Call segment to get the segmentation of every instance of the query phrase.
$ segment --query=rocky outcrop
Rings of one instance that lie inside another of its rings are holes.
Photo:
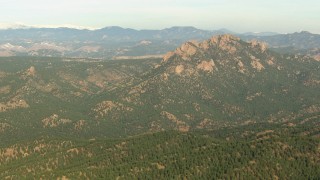
[[[36,74],[36,70],[34,66],[32,66],[28,69],[27,70],[26,72],[27,76],[35,76]]]
[[[188,42],[184,44],[180,47],[176,49],[175,53],[180,56],[182,57],[182,59],[186,60],[190,60],[189,58],[197,53],[198,46],[192,42]]]
[[[228,53],[232,54],[236,52],[237,50],[237,46],[241,45],[239,44],[240,38],[237,37],[229,34],[225,34],[227,35],[221,35],[212,37],[209,41],[209,42],[211,45],[219,47],[222,50],[227,52]]]
[[[258,40],[252,40],[250,43],[252,48],[257,48],[261,50],[261,52],[265,52],[266,51],[268,47],[267,44],[263,42],[259,42]]]
[[[168,61],[171,58],[176,55],[176,56],[180,57],[184,60],[191,60],[191,57],[197,53],[198,49],[199,48],[197,43],[191,42],[187,42],[185,43],[174,51],[169,52],[164,56],[163,61],[164,62]]]
[[[96,118],[100,118],[109,115],[109,113],[117,111],[118,112],[131,111],[134,109],[130,107],[128,107],[120,103],[111,101],[104,101],[96,105],[96,107],[92,110],[95,111],[97,113]]]
[[[175,73],[179,75],[184,71],[184,66],[183,65],[179,65],[175,67]]]
[[[43,126],[45,128],[51,128],[58,127],[59,125],[71,123],[72,121],[68,119],[60,118],[59,115],[55,114],[52,115],[42,120]]]
[[[251,56],[251,66],[255,69],[259,71],[263,71],[262,70],[266,68],[261,64],[260,59],[255,58],[257,57]]]
[[[205,61],[200,61],[202,62],[197,65],[197,69],[199,69],[203,71],[212,72],[213,72],[215,65],[214,61],[212,60],[207,61],[203,60]]]
[[[84,129],[84,128],[86,125],[87,124],[85,120],[81,120],[77,121],[74,125],[74,129],[79,131],[83,129]]]
[[[15,109],[20,108],[28,108],[29,106],[29,105],[25,100],[21,99],[14,98],[9,101],[5,103],[1,103],[0,101],[0,112],[6,112],[6,111]]]
[[[317,61],[320,61],[320,54],[318,54],[312,57]]]
[[[161,115],[165,117],[176,125],[177,130],[179,130],[181,132],[188,132],[190,128],[190,126],[185,123],[186,122],[180,120],[174,115],[168,112],[164,111],[163,112],[162,110]]]

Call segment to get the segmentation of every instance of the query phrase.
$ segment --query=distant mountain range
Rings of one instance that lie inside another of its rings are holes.
[[[188,26],[184,27],[173,27],[160,30],[138,30],[114,26],[94,30],[69,28],[34,28],[20,27],[13,29],[4,29],[0,30],[0,56],[43,56],[66,57],[80,57],[103,58],[109,59],[114,57],[129,56],[159,55],[164,54],[168,51],[175,49],[180,44],[188,40],[193,39],[199,41],[209,38],[214,35],[229,34],[236,34],[244,40],[249,41],[256,39],[267,42],[269,46],[278,48],[291,47],[299,50],[316,48],[320,48],[320,35],[303,31],[299,33],[287,34],[279,34],[271,32],[237,34],[226,29],[207,31]]]
[[[270,36],[264,36],[251,34],[246,37],[243,37],[243,39],[250,39],[255,38],[262,41],[266,42],[272,47],[293,47],[299,49],[307,49],[316,48],[320,47],[320,35],[318,34],[313,34],[309,32],[305,31],[300,31],[302,32],[297,32],[290,34],[277,34]]]

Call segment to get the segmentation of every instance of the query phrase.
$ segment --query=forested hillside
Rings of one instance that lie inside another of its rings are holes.
[[[159,133],[142,135],[125,139],[103,140],[99,139],[83,140],[47,138],[43,138],[32,141],[23,142],[0,149],[0,178],[48,178],[95,179],[99,178],[124,179],[152,179],[156,178],[165,179],[198,179],[255,179],[259,178],[278,179],[318,179],[320,175],[319,162],[320,153],[319,138],[283,133],[278,131],[268,130],[249,138],[240,138],[236,140],[223,139],[211,137],[202,133],[181,133],[169,131]]]
[[[201,42],[191,41],[185,43],[173,51],[167,53],[163,59],[106,60],[85,58],[11,57],[0,58],[0,179],[43,178],[77,179],[82,178],[95,179],[99,178],[124,179],[197,179],[320,179],[320,141],[320,63],[316,59],[303,55],[280,54],[269,49],[265,43],[254,41],[246,42],[232,35],[220,35]]]

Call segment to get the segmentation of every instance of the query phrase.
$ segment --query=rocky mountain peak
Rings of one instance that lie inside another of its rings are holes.
[[[165,62],[174,57],[179,57],[184,60],[190,61],[196,54],[206,54],[210,51],[214,51],[216,52],[220,51],[226,54],[230,54],[230,55],[234,54],[241,49],[242,49],[246,46],[247,46],[253,49],[257,49],[261,52],[265,52],[267,48],[267,44],[255,40],[249,43],[243,44],[246,42],[242,42],[239,37],[234,36],[229,34],[224,34],[226,35],[220,35],[214,36],[211,38],[200,43],[195,41],[189,41],[183,44],[174,51],[168,52],[164,57],[163,62]]]
[[[226,35],[222,35],[214,36],[210,39],[209,40],[202,43],[202,47],[206,48],[204,49],[206,50],[210,48],[211,47],[216,47],[222,50],[232,54],[236,52],[237,50],[237,48],[240,44],[240,38],[237,37],[229,34],[224,34]]]
[[[214,36],[211,38],[202,42],[190,41],[183,44],[175,50],[167,53],[164,57],[162,64],[168,69],[168,73],[174,73],[178,75],[191,75],[196,74],[202,71],[211,74],[225,68],[226,71],[235,70],[240,73],[245,74],[265,71],[264,70],[269,66],[281,68],[277,64],[277,59],[267,52],[267,44],[256,40],[249,42],[242,41],[240,38],[229,34]]]
[[[220,45],[228,44],[233,43],[240,41],[240,38],[230,34],[223,34],[225,35],[221,35],[213,36],[209,41],[210,43]]]

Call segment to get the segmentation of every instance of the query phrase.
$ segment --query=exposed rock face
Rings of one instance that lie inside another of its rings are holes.
[[[163,61],[164,62],[168,61],[171,58],[175,55],[179,56],[180,57],[184,60],[191,60],[190,57],[196,54],[196,53],[198,49],[198,44],[193,42],[187,42],[182,45],[182,46],[178,48],[174,51],[169,52],[164,56]]]
[[[246,70],[242,61],[241,60],[237,60],[237,64],[238,66],[239,72],[244,73],[245,73],[245,69]]]
[[[72,122],[71,120],[67,119],[59,118],[59,115],[55,114],[52,115],[42,120],[43,126],[45,128],[49,128],[47,127],[52,128],[57,127],[62,124],[67,124]]]
[[[263,65],[261,64],[260,60],[253,57],[251,63],[251,64],[253,68],[258,70],[259,71],[263,71],[261,70],[265,69]]]
[[[86,123],[86,121],[84,120],[80,120],[76,122],[74,126],[74,129],[77,130],[81,130],[85,127]]]
[[[36,70],[34,66],[31,66],[27,71],[27,75],[30,76],[35,76],[36,72]]]
[[[178,65],[177,67],[176,65],[175,72],[176,74],[180,75],[184,70],[184,66],[182,65]]]
[[[226,51],[231,54],[235,53],[237,51],[236,47],[240,45],[239,44],[240,38],[236,37],[232,35],[226,34],[228,35],[225,35],[215,36],[210,39],[210,43],[215,45],[219,47],[222,50]]]
[[[320,54],[318,54],[314,56],[314,58],[316,61],[320,61]]]
[[[231,41],[233,43],[239,41],[240,39],[241,38],[228,34],[225,35],[222,35],[214,36],[210,39],[211,43],[218,44],[219,46],[223,46],[227,44],[230,44]]]
[[[200,129],[204,129],[204,128],[212,126],[213,122],[213,120],[206,118],[200,122],[199,125],[196,126],[196,128]]]
[[[100,103],[96,105],[96,106],[93,110],[99,114],[95,117],[97,118],[106,116],[110,113],[113,112],[118,111],[119,113],[125,111],[130,111],[134,110],[130,107],[128,107],[120,103],[111,101],[104,101]]]
[[[171,52],[169,52],[166,54],[165,55],[163,58],[163,62],[167,62],[171,57],[175,55],[175,52],[169,51]]]
[[[174,52],[179,55],[185,60],[189,60],[190,56],[192,56],[196,54],[198,46],[195,44],[191,42],[188,42],[184,44]]]
[[[275,64],[274,59],[275,58],[272,58],[270,59],[266,62],[270,65],[274,65]]]
[[[14,98],[9,101],[5,103],[1,103],[0,101],[0,112],[6,112],[6,111],[15,109],[20,108],[28,108],[29,106],[27,102],[25,100],[21,99]]]
[[[190,128],[190,126],[185,123],[186,122],[180,120],[174,115],[168,112],[164,111],[163,112],[162,110],[161,115],[165,117],[169,120],[176,124],[177,129],[181,132],[188,132]]]
[[[262,51],[260,52],[265,52],[267,49],[267,44],[263,42],[260,42],[256,40],[253,40],[249,43],[251,43],[251,47],[254,48],[258,48]]]
[[[208,60],[210,61],[201,61],[201,63],[197,65],[197,69],[198,69],[209,72],[213,72],[215,65],[214,61],[212,60]]]

